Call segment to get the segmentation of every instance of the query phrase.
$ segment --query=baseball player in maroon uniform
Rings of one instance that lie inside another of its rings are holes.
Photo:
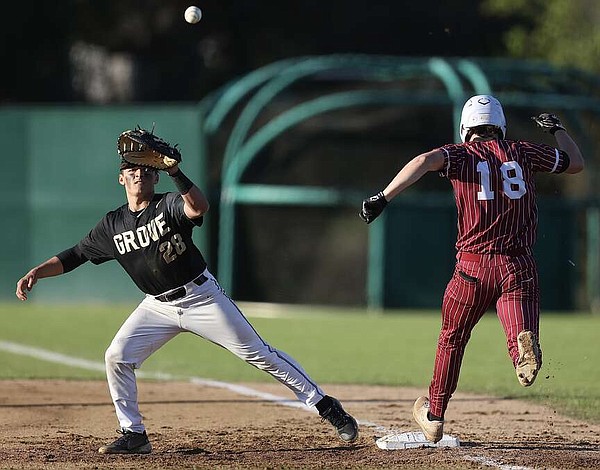
[[[406,164],[383,191],[363,201],[360,216],[369,224],[379,215],[389,201],[431,170],[450,180],[453,187],[458,216],[457,261],[454,273],[446,288],[442,304],[442,324],[437,346],[433,376],[429,389],[429,397],[418,397],[413,407],[413,415],[428,440],[438,442],[443,436],[444,413],[457,385],[463,355],[472,330],[488,308],[494,305],[507,338],[507,347],[521,385],[531,386],[543,362],[539,342],[539,296],[538,275],[532,249],[536,237],[537,219],[536,194],[534,176],[536,172],[557,173],[578,173],[584,168],[583,158],[578,147],[555,115],[544,113],[532,118],[543,131],[551,133],[556,139],[557,148],[529,142],[505,140],[506,122],[501,103],[491,95],[477,95],[466,101],[462,112],[460,130],[462,143],[447,145],[419,155]]]
[[[110,444],[100,447],[99,452],[107,454],[146,454],[152,450],[139,408],[135,372],[148,357],[181,332],[189,332],[221,346],[255,367],[266,372],[289,389],[307,406],[316,408],[322,418],[332,424],[343,441],[352,442],[358,438],[357,421],[346,412],[338,400],[327,395],[293,358],[270,345],[260,336],[232,300],[225,293],[209,270],[202,255],[192,240],[192,230],[200,226],[210,205],[201,190],[183,174],[177,165],[167,171],[178,191],[156,195],[154,188],[159,179],[159,171],[122,162],[118,177],[119,182],[125,189],[127,203],[105,215],[93,229],[76,245],[52,257],[29,271],[17,282],[16,297],[26,301],[29,292],[39,279],[70,272],[89,260],[96,265],[115,259],[122,266],[145,296],[118,331],[105,354],[107,380],[121,430],[122,436]]]

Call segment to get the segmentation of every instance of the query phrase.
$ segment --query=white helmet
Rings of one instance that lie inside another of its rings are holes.
[[[476,95],[467,100],[462,110],[460,126],[460,134],[462,142],[466,141],[467,135],[470,129],[478,126],[487,125],[495,126],[500,129],[503,138],[505,138],[506,132],[506,121],[501,104],[496,98],[490,95]]]

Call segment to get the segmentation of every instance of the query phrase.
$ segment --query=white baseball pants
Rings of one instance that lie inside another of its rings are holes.
[[[268,373],[296,394],[298,399],[309,406],[313,406],[324,397],[324,393],[293,358],[267,344],[254,329],[235,304],[224,292],[214,277],[206,270],[203,274],[209,279],[200,286],[192,282],[185,285],[186,295],[172,302],[161,302],[148,294],[123,324],[112,341],[104,357],[109,388],[121,429],[141,433],[145,429],[139,409],[135,372],[149,356],[178,334],[184,332],[191,332],[225,348],[248,363]]]

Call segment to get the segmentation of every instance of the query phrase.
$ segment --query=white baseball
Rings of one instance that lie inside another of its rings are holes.
[[[190,6],[185,10],[184,17],[185,19],[188,23],[193,24],[199,22],[202,16],[202,12],[201,9],[196,6]]]

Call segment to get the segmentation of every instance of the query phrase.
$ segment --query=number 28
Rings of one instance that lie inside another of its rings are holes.
[[[525,195],[527,191],[523,177],[523,171],[517,161],[509,161],[501,164],[500,169],[502,175],[503,185],[503,191],[509,199],[519,199]],[[481,189],[477,194],[478,200],[493,200],[496,193],[492,190],[490,182],[490,170],[488,161],[482,161],[477,164],[477,171],[480,177],[480,185]]]
[[[180,234],[179,233],[172,235],[171,239],[164,242],[159,245],[159,250],[162,254],[163,258],[167,264],[173,261],[187,249],[187,247]]]

